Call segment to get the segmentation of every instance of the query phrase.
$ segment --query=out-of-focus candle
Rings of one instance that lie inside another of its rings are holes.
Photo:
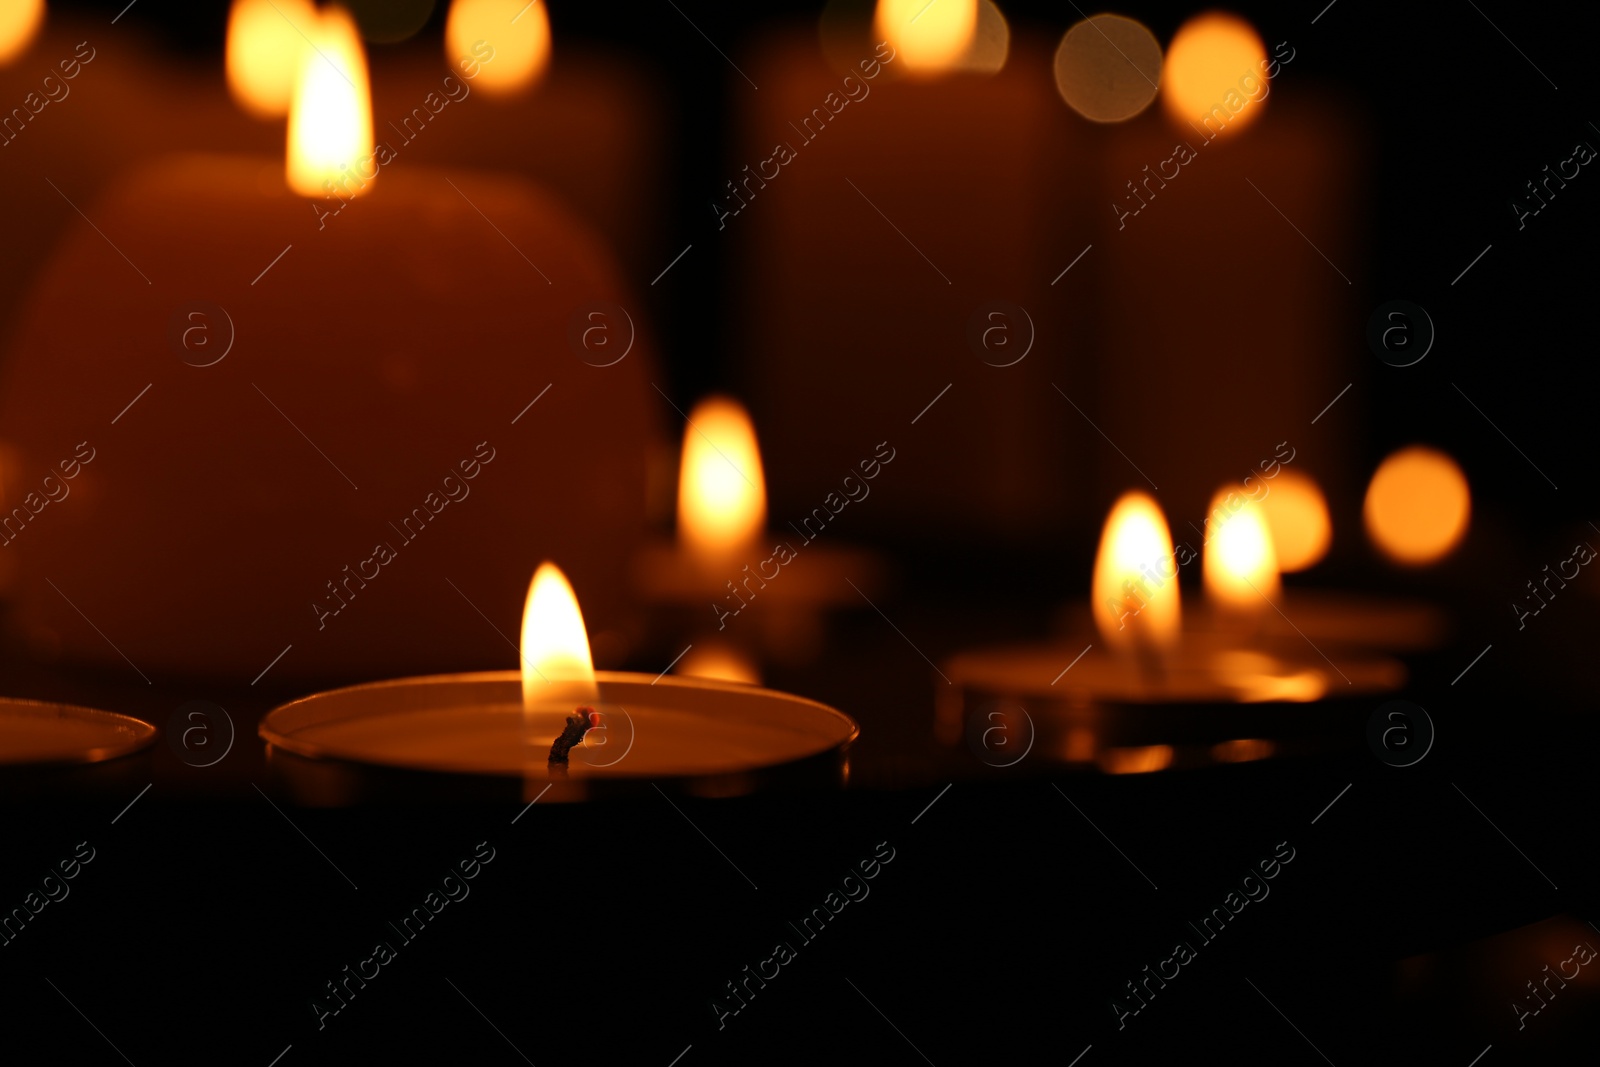
[[[650,545],[634,559],[635,580],[645,598],[657,604],[693,605],[689,634],[704,633],[707,605],[720,633],[748,607],[755,606],[756,630],[768,655],[800,663],[814,656],[822,641],[821,611],[845,603],[860,603],[861,594],[870,595],[882,579],[877,561],[865,552],[836,544],[812,545],[827,523],[805,533],[800,525],[769,531],[765,477],[754,425],[743,406],[731,398],[715,395],[697,404],[686,418],[678,484],[676,545]],[[733,680],[755,681],[754,669],[731,668]],[[836,494],[834,507],[846,506]],[[849,481],[867,486],[854,474]],[[816,525],[815,516],[800,519]]]
[[[1279,573],[1293,573],[1311,568],[1326,556],[1332,540],[1332,529],[1326,501],[1318,484],[1310,475],[1284,467],[1272,481],[1268,493],[1257,502],[1266,519],[1277,559]]]
[[[684,432],[677,507],[678,533],[682,546],[698,566],[709,571],[736,570],[746,561],[737,558],[757,548],[767,520],[765,480],[754,426],[742,405],[728,397],[714,396],[701,401],[689,414]]]
[[[1116,502],[1106,520],[1094,566],[1091,594],[1093,615],[1101,637],[1111,647],[1123,649],[1167,649],[1176,642],[1181,625],[1180,594],[1176,578],[1181,562],[1175,554],[1165,517],[1153,499],[1141,492],[1128,492]]]
[[[342,198],[363,195],[375,179],[380,163],[375,160],[370,85],[364,52],[356,24],[348,14],[337,8],[329,10],[316,24],[310,37],[311,47],[303,51],[289,112],[286,170],[289,188],[301,196],[317,198],[335,194]]]
[[[567,340],[583,300],[630,301],[605,247],[561,205],[524,180],[433,168],[373,145],[363,57],[349,17],[332,11],[317,23],[317,50],[306,50],[293,129],[293,191],[281,157],[174,156],[123,173],[84,213],[42,272],[9,356],[0,423],[30,469],[61,458],[60,426],[85,404],[101,404],[117,421],[116,452],[141,458],[116,480],[92,467],[8,551],[22,556],[14,619],[31,638],[76,662],[111,659],[186,672],[337,678],[476,661],[500,636],[483,624],[496,596],[527,580],[520,559],[502,546],[533,541],[568,558],[602,626],[618,630],[626,595],[614,561],[631,555],[643,526],[644,460],[657,408],[647,401],[652,345],[641,333],[621,363],[597,372]],[[183,445],[162,417],[143,418],[154,400],[188,409],[215,450],[186,468],[211,488],[204,528],[165,520],[193,510],[192,484],[168,478]],[[103,341],[65,347],[48,325],[66,317],[122,338],[110,358]],[[80,590],[99,633],[43,578]],[[562,509],[529,508],[525,486],[536,481]],[[237,552],[252,557],[250,581],[225,579]],[[579,450],[571,442],[610,418],[619,425]],[[256,134],[226,103],[214,110]],[[497,529],[499,550],[481,543],[483,529]],[[198,360],[189,338],[215,343]]]
[[[1271,608],[1280,591],[1279,568],[1269,525],[1258,505],[1229,488],[1214,495],[1208,520],[1208,534],[1203,557],[1203,578],[1208,597],[1228,614],[1256,618]]]
[[[260,118],[277,118],[288,114],[308,40],[318,29],[320,17],[310,0],[235,0],[228,22],[226,44],[226,69],[228,86],[233,99],[250,114]]]
[[[0,4],[0,65],[8,64],[27,50],[45,20],[45,0],[6,0],[5,4]]]

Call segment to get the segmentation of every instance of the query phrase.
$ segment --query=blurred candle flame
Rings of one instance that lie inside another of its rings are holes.
[[[1330,546],[1332,533],[1327,504],[1319,485],[1310,475],[1283,468],[1271,482],[1267,494],[1258,501],[1268,523],[1281,574],[1307,570],[1324,558]]]
[[[550,61],[551,37],[548,16],[543,2],[523,0],[455,0],[450,9],[445,32],[447,64],[464,72],[476,67],[475,86],[492,95],[510,95],[530,87],[543,75]]]
[[[1281,588],[1274,543],[1265,517],[1258,504],[1224,488],[1214,496],[1208,521],[1208,539],[1204,548],[1203,579],[1208,597],[1216,604],[1232,611],[1256,615],[1268,609],[1275,602]]]
[[[545,561],[537,568],[529,587],[522,624],[520,645],[522,662],[521,672],[524,707],[531,708],[536,704],[594,702],[598,694],[587,631],[575,593],[563,572],[555,564]]]
[[[766,497],[762,464],[754,428],[744,407],[728,397],[709,397],[696,406],[689,415],[683,443],[678,496],[678,527],[681,544],[701,563],[716,564],[756,543],[766,524]]]
[[[277,118],[288,114],[307,42],[320,17],[309,0],[235,0],[228,22],[226,45],[226,74],[231,95],[244,110],[259,118]]]
[[[1093,614],[1100,636],[1112,647],[1132,649],[1142,644],[1157,650],[1170,647],[1177,639],[1181,621],[1180,595],[1176,578],[1178,567],[1167,523],[1159,506],[1145,493],[1134,491],[1119,497],[1106,520],[1094,567],[1091,596]]]
[[[874,23],[875,33],[891,45],[907,69],[916,73],[940,73],[956,67],[973,44],[978,29],[979,3],[974,0],[878,0]]]
[[[330,194],[351,197],[363,194],[376,176],[370,84],[364,52],[355,21],[341,7],[328,9],[307,34],[311,45],[303,51],[289,113],[287,175],[290,188],[303,197],[322,197]]]
[[[0,65],[7,64],[27,50],[45,20],[45,0],[6,0],[0,7]]]

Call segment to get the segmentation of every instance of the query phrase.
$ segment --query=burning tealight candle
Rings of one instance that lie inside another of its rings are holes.
[[[1241,500],[1233,490],[1223,490],[1212,499],[1211,514],[1232,511],[1206,542],[1203,559],[1203,578],[1208,596],[1224,613],[1252,621],[1258,620],[1272,607],[1280,592],[1279,568],[1269,524],[1260,508],[1249,500]]]
[[[1173,646],[1181,626],[1181,599],[1176,579],[1181,561],[1175,551],[1164,515],[1152,499],[1141,492],[1129,492],[1116,502],[1106,521],[1094,567],[1091,596],[1096,624],[1109,646],[1125,650],[1164,652]]]
[[[1259,499],[1239,498],[1236,492],[1218,492],[1206,521],[1205,578],[1208,596],[1215,611],[1212,619],[1197,620],[1196,630],[1215,624],[1225,632],[1239,633],[1244,615],[1252,632],[1287,639],[1297,635],[1308,642],[1403,652],[1429,650],[1442,642],[1447,628],[1444,613],[1429,603],[1352,592],[1300,587],[1283,589],[1278,574],[1305,571],[1324,559],[1332,540],[1332,526],[1320,487],[1311,475],[1285,468],[1265,483]]]
[[[701,402],[693,411],[684,434],[677,504],[677,516],[680,544],[690,559],[700,568],[711,573],[739,568],[740,558],[757,549],[767,524],[765,482],[755,430],[744,407],[727,397],[713,397]]]
[[[700,621],[693,629],[724,631],[749,607],[755,607],[758,632],[769,653],[805,660],[820,641],[820,611],[859,600],[863,587],[869,594],[879,581],[877,562],[866,552],[835,544],[816,546],[811,544],[848,500],[836,493],[824,501],[821,520],[810,514],[789,525],[793,533],[767,530],[766,481],[754,426],[743,406],[730,398],[715,395],[700,402],[689,413],[684,431],[677,501],[677,544],[649,546],[636,557],[635,579],[645,597],[654,602],[699,608]],[[869,493],[867,470],[881,470],[876,462],[846,480],[845,493]]]
[[[557,567],[545,562],[531,583],[522,629],[521,670],[401,679],[316,694],[276,709],[263,719],[259,730],[270,750],[311,759],[313,764],[279,761],[291,787],[317,788],[331,766],[473,777],[504,794],[515,790],[532,799],[555,787],[555,799],[580,799],[611,783],[674,779],[690,792],[722,796],[748,792],[767,780],[842,782],[848,746],[860,732],[853,720],[838,711],[798,696],[716,681],[593,670],[582,615],[572,588]]]
[[[1332,541],[1332,529],[1326,501],[1319,485],[1309,474],[1282,467],[1273,479],[1267,492],[1258,503],[1265,516],[1273,545],[1279,571],[1283,573],[1299,572],[1312,567],[1326,556]]]
[[[1187,544],[1174,549],[1161,508],[1144,493],[1129,493],[1117,501],[1106,522],[1094,568],[1090,610],[1097,633],[1039,645],[973,651],[954,656],[942,669],[954,686],[939,688],[936,729],[946,743],[959,740],[966,726],[993,707],[1035,708],[1026,718],[1038,735],[1041,754],[1070,763],[1093,762],[1111,772],[1240,761],[1242,754],[1292,753],[1322,746],[1358,699],[1397,688],[1406,676],[1400,663],[1339,648],[1336,662],[1307,646],[1297,634],[1287,639],[1262,632],[1245,648],[1234,633],[1207,633],[1184,627],[1177,580],[1180,568],[1194,558]],[[1260,513],[1240,507],[1211,538],[1205,564],[1207,593],[1240,611],[1260,612],[1279,591],[1269,532]],[[1302,713],[1285,719],[1283,706],[1303,705]]]

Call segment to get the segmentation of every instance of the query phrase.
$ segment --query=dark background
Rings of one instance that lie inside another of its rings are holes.
[[[1590,439],[1596,383],[1589,327],[1595,209],[1587,169],[1520,233],[1509,201],[1580,139],[1596,145],[1592,12],[1521,5],[1392,7],[1340,0],[1310,25],[1321,4],[1238,6],[1268,41],[1293,40],[1297,72],[1354,103],[1376,140],[1363,274],[1373,297],[1425,304],[1441,334],[1433,355],[1403,376],[1367,360],[1364,460],[1419,437],[1448,447],[1472,477],[1475,502],[1503,540],[1426,578],[1339,571],[1350,584],[1426,591],[1452,609],[1460,632],[1449,648],[1412,662],[1410,698],[1430,709],[1441,733],[1427,761],[1402,771],[1381,765],[1363,745],[1367,707],[1351,708],[1341,750],[1317,758],[1142,777],[1069,776],[1031,763],[1003,776],[895,729],[928,705],[935,678],[879,617],[844,620],[823,663],[770,680],[850,710],[865,726],[851,791],[836,795],[663,803],[659,799],[535,809],[419,806],[278,812],[248,786],[265,780],[254,719],[292,691],[216,693],[239,727],[236,755],[212,770],[184,767],[162,744],[149,774],[106,783],[92,801],[8,801],[0,905],[9,909],[81,840],[97,848],[96,860],[0,954],[0,980],[13,1020],[3,1041],[74,1063],[155,1062],[223,1062],[299,1064],[454,1057],[480,1063],[674,1062],[812,1062],[1048,1062],[1092,1064],[1240,1056],[1277,1063],[1445,1062],[1540,1062],[1593,1036],[1598,980],[1588,971],[1521,1033],[1508,1006],[1539,966],[1451,964],[1455,981],[1403,996],[1398,960],[1455,949],[1554,916],[1593,918],[1594,600],[1572,597],[1526,633],[1511,632],[1505,601],[1595,515]],[[722,116],[746,86],[684,18],[686,14],[730,55],[775,24],[814,20],[812,3],[555,5],[553,37],[613,50],[650,71],[674,120],[661,176],[660,264],[706,230],[705,202],[731,167]],[[969,553],[936,537],[890,546],[912,577],[895,616],[916,618],[918,645],[936,660],[973,640],[1034,634],[1055,605],[1029,557]],[[677,396],[741,384],[727,345],[703,343],[731,314],[729,242],[709,241],[663,288],[644,288]],[[1109,1002],[1281,840],[1298,850],[1272,889],[1120,1033]],[[483,839],[498,851],[471,889],[319,1033],[308,1002]],[[720,1032],[708,1002],[884,840],[897,859]],[[131,692],[117,680],[6,664],[17,690],[117,708],[159,723],[192,691]],[[141,0],[126,17],[158,32],[176,61],[219,66],[226,8]],[[1069,5],[1004,3],[1014,31],[1058,34],[1081,16]],[[1194,8],[1151,4],[1132,9],[1164,42]],[[1561,488],[1554,489],[1455,393],[1470,393]],[[442,11],[409,47],[437,48]],[[1494,649],[1457,683],[1457,673],[1488,643]],[[943,565],[958,556],[973,566],[958,580]],[[52,7],[114,14],[119,3]],[[1363,354],[1362,323],[1351,323],[1351,352]],[[118,815],[151,777],[161,784]],[[1484,19],[1485,12],[1559,89]]]

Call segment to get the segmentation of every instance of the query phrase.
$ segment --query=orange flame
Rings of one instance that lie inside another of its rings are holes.
[[[1216,603],[1228,609],[1255,615],[1268,609],[1280,592],[1280,580],[1273,540],[1265,517],[1258,505],[1225,488],[1214,496],[1208,521],[1208,539],[1204,548],[1203,578],[1207,594]]]
[[[356,24],[348,13],[338,7],[327,10],[307,35],[311,45],[303,51],[289,113],[287,165],[288,186],[298,195],[319,198],[331,193],[353,197],[366,191],[376,174],[372,112],[367,64]]]
[[[1158,649],[1170,647],[1177,639],[1181,621],[1180,597],[1176,576],[1178,568],[1167,524],[1159,506],[1143,492],[1128,492],[1115,503],[1105,523],[1094,567],[1091,592],[1093,615],[1102,638],[1111,646],[1131,649],[1142,643]]]
[[[308,40],[320,18],[310,0],[236,0],[231,10],[227,28],[226,67],[228,86],[235,101],[247,112],[261,118],[283,117],[288,113]]]
[[[598,693],[586,628],[576,596],[564,573],[548,560],[538,567],[529,587],[521,629],[522,689],[525,709],[538,703],[574,704],[596,701]]]
[[[1259,501],[1266,517],[1278,559],[1280,573],[1290,573],[1305,570],[1319,562],[1328,552],[1332,534],[1328,508],[1320,487],[1311,476],[1283,468],[1270,483],[1268,494]]]
[[[744,407],[727,397],[709,397],[692,409],[684,435],[678,497],[678,525],[680,540],[699,562],[717,564],[756,543],[766,524],[766,497],[762,464],[754,428]]]
[[[879,0],[874,21],[875,33],[892,46],[907,69],[915,73],[940,73],[955,67],[972,46],[978,29],[979,3],[974,0]]]

